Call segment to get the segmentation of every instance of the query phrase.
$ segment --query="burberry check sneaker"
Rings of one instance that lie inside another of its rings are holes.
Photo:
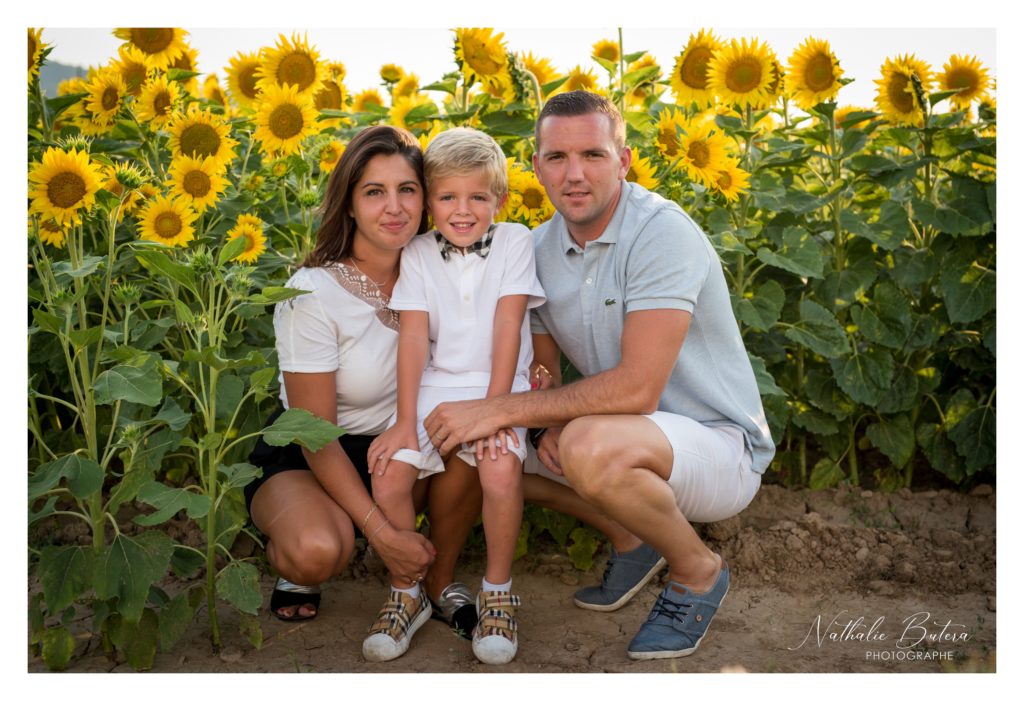
[[[365,659],[375,662],[388,661],[398,658],[407,651],[413,635],[431,617],[431,604],[422,588],[419,597],[414,598],[397,591],[391,591],[389,598],[380,611],[376,621],[369,627],[369,636],[363,641],[362,651]]]
[[[514,616],[515,609],[521,605],[520,597],[507,592],[481,591],[477,597],[476,604],[478,620],[473,636],[472,649],[478,660],[486,664],[506,664],[514,658],[518,650],[517,631],[517,623]]]

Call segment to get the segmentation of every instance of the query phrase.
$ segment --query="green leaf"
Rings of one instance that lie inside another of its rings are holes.
[[[996,307],[996,274],[972,260],[961,259],[956,261],[945,261],[940,278],[940,284],[949,319],[954,323],[972,323]]]
[[[130,621],[124,616],[115,616],[111,618],[109,625],[111,639],[119,650],[123,652],[128,663],[134,670],[138,671],[152,668],[160,636],[160,628],[158,616],[152,609],[147,608],[143,610],[138,621]]]
[[[875,286],[871,302],[851,307],[851,317],[858,327],[860,334],[869,341],[894,349],[901,349],[910,336],[912,321],[910,303],[895,285],[889,282],[881,282]]]
[[[183,579],[189,579],[195,576],[205,564],[205,559],[203,555],[193,550],[182,547],[175,547],[170,563],[171,569],[174,575]]]
[[[153,273],[159,273],[184,286],[194,293],[198,294],[193,273],[187,266],[175,262],[162,251],[154,248],[136,250],[136,258],[144,268]],[[162,248],[162,244],[153,244]],[[138,247],[142,244],[134,244]]]
[[[844,394],[840,391],[834,377],[833,373],[829,370],[815,368],[806,373],[804,389],[806,399],[817,408],[826,412],[838,420],[843,420],[850,416],[856,408],[853,402]]]
[[[481,118],[481,122],[487,127],[486,131],[493,136],[508,136],[531,137],[534,132],[534,120],[528,113],[511,113],[503,111],[484,114]]]
[[[201,73],[185,69],[175,68],[171,68],[167,70],[167,79],[173,81],[184,82],[189,80],[194,77],[198,77]]]
[[[91,550],[77,546],[46,546],[41,552],[36,572],[42,587],[47,608],[51,614],[63,611],[90,588],[91,572]]]
[[[841,270],[829,272],[821,282],[816,286],[814,298],[836,311],[847,308],[854,302],[863,297],[878,276],[878,271],[875,266],[874,260],[870,258],[864,258],[850,263],[848,267]]]
[[[813,490],[821,490],[834,487],[846,477],[840,466],[834,461],[827,458],[823,458],[816,463],[809,477],[809,487]]]
[[[195,611],[189,601],[188,592],[182,592],[161,608],[159,615],[159,646],[161,650],[168,651],[179,641],[193,619]]]
[[[248,244],[248,242],[245,236],[239,236],[228,240],[222,247],[218,256],[218,266],[223,267],[227,262],[232,260],[244,252]]]
[[[835,418],[799,400],[789,402],[792,410],[791,421],[798,427],[815,434],[825,436],[838,434],[839,426]]]
[[[592,530],[588,528],[577,527],[572,532],[570,536],[572,542],[568,549],[568,554],[572,563],[577,569],[585,571],[590,569],[593,565],[593,557],[597,550],[599,544]]]
[[[913,202],[914,215],[924,224],[933,227],[939,231],[955,236],[980,236],[988,233],[993,229],[989,225],[973,221],[952,208],[941,206],[936,206],[926,200],[915,198]]]
[[[900,246],[905,237],[903,233],[898,233],[887,228],[887,223],[880,221],[875,224],[869,224],[855,212],[845,208],[840,215],[840,221],[842,228],[846,231],[869,240],[887,250],[894,250]],[[907,221],[906,211],[901,212],[905,225]]]
[[[611,74],[617,73],[618,69],[618,63],[596,56],[591,56],[592,60],[596,62],[608,72]]]
[[[73,105],[90,95],[87,91],[82,93],[72,93],[52,98],[45,99],[47,109],[51,114],[51,120]]]
[[[137,500],[154,507],[158,510],[151,514],[137,516],[133,521],[137,524],[144,526],[153,526],[167,521],[184,508],[188,517],[192,519],[202,518],[209,512],[210,500],[208,496],[184,489],[170,487],[158,482],[149,482],[140,489],[137,496]]]
[[[542,95],[547,95],[561,86],[569,80],[569,76],[565,76],[541,85],[541,89]]]
[[[773,376],[767,370],[765,361],[759,357],[748,354],[756,380],[760,395],[775,395],[786,396],[786,392],[778,387]]]
[[[875,348],[846,357],[830,360],[839,387],[855,401],[872,407],[876,406],[889,387],[894,370],[894,362],[892,356],[886,351]]]
[[[919,385],[917,374],[910,368],[906,366],[900,366],[896,371],[890,387],[879,401],[876,409],[881,413],[891,414],[911,411],[919,402],[918,389]]]
[[[218,379],[215,413],[217,418],[228,421],[241,403],[245,390],[245,384],[243,379],[234,374],[224,373]],[[264,362],[260,355],[260,365]]]
[[[129,467],[122,478],[112,490],[110,499],[106,508],[111,514],[115,514],[123,504],[134,500],[140,488],[151,480],[156,467],[147,465],[145,460],[136,459]],[[150,442],[159,442],[161,436],[159,432],[147,441],[147,449]],[[148,455],[148,451],[142,455]]]
[[[106,256],[86,256],[82,261],[81,265],[77,267],[72,267],[71,261],[60,261],[53,264],[53,271],[55,275],[59,277],[76,278],[83,278],[95,273],[106,260]]]
[[[283,412],[272,425],[263,429],[262,434],[266,443],[273,446],[283,446],[293,442],[298,443],[312,452],[317,451],[346,432],[334,424],[318,417],[306,410],[294,408]]]
[[[195,316],[187,304],[179,299],[175,299],[174,304],[177,322],[182,325],[191,326],[195,324]],[[244,241],[244,237],[238,237],[241,239]]]
[[[173,430],[177,431],[185,428],[191,420],[192,414],[184,411],[178,403],[176,399],[172,397],[166,397],[163,404],[158,412],[154,417],[155,421],[160,421],[165,423]]]
[[[996,421],[995,412],[991,407],[981,406],[971,411],[949,431],[949,436],[955,444],[958,454],[965,458],[966,470],[968,475],[996,463]]]
[[[659,66],[649,66],[626,73],[623,77],[623,84],[628,88],[635,87],[645,83],[649,83],[655,81],[661,69]]]
[[[98,556],[93,569],[93,585],[99,598],[103,599],[118,598],[118,609],[128,622],[136,622],[140,619],[150,586],[163,577],[167,570],[173,550],[173,543],[167,535],[157,530],[148,530],[134,537],[128,537],[122,534],[116,535],[112,543]]]
[[[432,83],[421,88],[424,91],[442,91],[454,96],[456,93],[458,85],[455,79],[442,81]]]
[[[769,331],[778,320],[785,302],[785,293],[780,284],[773,280],[769,280],[752,293],[750,297],[739,300],[736,306],[736,311],[738,319],[753,329],[760,331]]]
[[[32,310],[33,318],[33,323],[41,329],[48,332],[59,335],[63,332],[64,322],[61,318],[53,314],[35,308]]]
[[[820,305],[810,300],[805,299],[800,302],[800,322],[785,330],[786,337],[809,348],[813,351],[828,358],[835,358],[851,352],[849,341],[843,329],[832,313]]]
[[[233,561],[217,574],[216,589],[218,595],[241,611],[247,613],[257,615],[262,599],[259,584],[259,571],[251,564],[245,562]]]
[[[949,90],[932,92],[928,93],[928,100],[931,107],[933,107],[942,101],[960,92],[961,88]]]
[[[56,510],[56,505],[59,498],[55,495],[48,498],[43,507],[36,511],[29,510],[28,526],[30,526],[38,521],[50,517]]]
[[[891,460],[893,465],[900,468],[906,465],[912,456],[915,448],[914,429],[910,419],[905,413],[867,425],[866,434],[872,444],[876,447]]]
[[[800,227],[790,226],[783,231],[783,246],[777,251],[771,251],[764,247],[757,249],[757,258],[765,263],[788,271],[802,277],[821,278],[824,262],[821,249],[810,233]]]
[[[932,468],[944,475],[955,483],[961,482],[966,475],[963,460],[957,453],[954,445],[945,435],[940,425],[933,423],[923,423],[918,425],[916,433],[917,442]]]
[[[92,384],[97,404],[110,404],[120,400],[154,407],[159,404],[162,396],[162,376],[155,370],[125,365],[119,365],[100,374]]]
[[[293,288],[272,286],[268,286],[263,288],[260,292],[248,297],[247,301],[254,304],[274,304],[278,302],[287,300],[304,294],[308,294],[309,290],[302,290]]]
[[[62,626],[52,628],[47,628],[42,635],[42,658],[48,669],[52,671],[60,671],[65,669],[70,662],[75,646],[74,639],[69,631]]]
[[[227,490],[244,487],[262,475],[262,468],[257,467],[247,463],[237,463],[229,466],[221,465],[218,468],[218,472],[226,477],[226,482],[224,486]]]
[[[249,377],[250,389],[264,390],[277,375],[279,370],[275,367],[271,366],[253,372]]]
[[[98,343],[102,337],[103,331],[102,327],[97,326],[89,328],[72,330],[68,335],[69,339],[76,350],[80,350],[87,347]]]
[[[90,497],[101,489],[104,479],[103,470],[97,462],[73,452],[41,466],[28,479],[28,494],[30,502],[58,485],[61,479],[65,479],[68,488],[75,497],[82,499]]]
[[[261,649],[263,640],[263,634],[260,622],[259,616],[253,616],[240,612],[238,615],[239,631],[250,643],[256,649]]]
[[[862,151],[868,140],[868,134],[863,131],[857,130],[846,130],[842,136],[839,158],[844,159],[855,153]]]
[[[888,199],[880,205],[879,214],[877,221],[860,234],[886,250],[895,250],[905,241],[910,240],[913,235],[908,214],[904,205]]]

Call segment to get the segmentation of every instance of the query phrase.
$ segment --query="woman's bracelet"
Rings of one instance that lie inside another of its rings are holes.
[[[367,536],[367,541],[372,545],[372,539],[376,536],[379,531],[389,524],[388,520],[385,517],[381,524],[375,529],[373,533]]]
[[[372,505],[370,510],[369,510],[362,523],[362,527],[359,529],[365,534],[369,520],[374,512],[378,510],[378,504],[374,501],[372,501]]]

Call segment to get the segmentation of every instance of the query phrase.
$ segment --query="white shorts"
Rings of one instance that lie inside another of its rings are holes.
[[[423,425],[424,420],[439,403],[484,398],[487,392],[487,387],[444,387],[420,386],[417,405],[417,433],[420,450],[400,449],[390,458],[409,464],[418,469],[420,479],[444,471],[444,461],[432,444]],[[525,461],[527,441],[526,428],[514,428],[520,446],[510,445],[509,450],[517,456],[521,463]],[[456,455],[469,465],[476,466],[475,444],[463,443]],[[393,416],[389,422],[388,427],[395,424],[397,417]]]
[[[657,425],[670,443],[673,453],[673,462],[668,484],[672,489],[681,512],[689,522],[704,523],[720,521],[738,514],[752,501],[760,486],[761,475],[751,470],[752,458],[750,451],[746,446],[742,429],[734,426],[706,426],[687,417],[659,411],[645,416]],[[539,475],[572,487],[566,479],[551,472],[542,464],[531,446],[524,464],[524,472]]]

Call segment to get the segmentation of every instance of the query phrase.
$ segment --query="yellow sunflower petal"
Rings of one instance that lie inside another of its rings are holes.
[[[48,46],[42,42],[42,29],[28,28],[28,82],[30,85],[39,72],[42,52]]]

